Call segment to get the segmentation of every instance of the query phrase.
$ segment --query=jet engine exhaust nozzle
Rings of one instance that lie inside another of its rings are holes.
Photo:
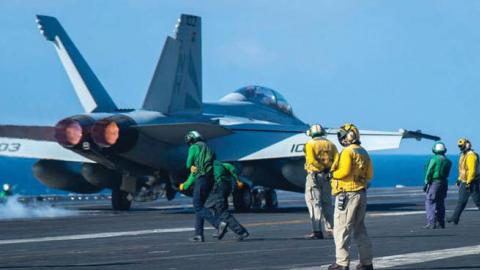
[[[58,122],[55,127],[55,138],[58,143],[63,146],[68,148],[72,148],[78,145],[82,142],[86,140],[89,134],[90,127],[93,125],[94,120],[89,117],[85,116],[76,116],[64,119]]]
[[[106,148],[110,147],[115,144],[119,140],[120,134],[120,129],[117,123],[108,119],[104,119],[99,121],[93,126],[92,131],[92,136],[95,143],[102,148]]]
[[[138,132],[130,127],[136,124],[134,120],[126,116],[122,115],[117,115],[111,117],[105,118],[98,121],[94,124],[91,130],[91,135],[93,140],[98,147],[105,149],[110,149],[113,151],[127,151],[134,146],[138,137]]]

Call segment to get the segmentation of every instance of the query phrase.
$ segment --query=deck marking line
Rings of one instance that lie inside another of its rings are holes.
[[[0,240],[0,245],[41,242],[59,241],[72,240],[83,240],[87,239],[108,238],[124,236],[132,236],[152,234],[184,232],[194,231],[194,228],[170,228],[168,229],[162,229],[140,230],[134,231],[112,232],[98,233],[84,234],[70,235],[58,236],[44,237],[34,238],[18,239],[14,239]]]
[[[367,213],[368,216],[373,217],[379,217],[398,216],[412,215],[421,214],[425,214],[425,210],[418,210],[416,211],[405,211],[385,212],[381,212]],[[476,210],[479,208],[472,207],[464,209],[468,211]],[[446,212],[453,212],[453,210],[446,210]]]
[[[401,266],[423,263],[457,257],[472,255],[480,255],[480,245],[475,245],[473,246],[467,246],[463,247],[428,251],[416,252],[382,257],[374,258],[373,263],[375,269],[384,269]],[[324,265],[320,266],[312,267],[293,268],[291,269],[308,270],[324,270],[328,269],[328,265]],[[349,268],[355,267],[358,263],[358,261],[352,261]]]

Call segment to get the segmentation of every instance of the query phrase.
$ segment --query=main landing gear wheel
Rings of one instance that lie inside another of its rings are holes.
[[[236,188],[233,193],[233,201],[234,209],[238,212],[246,212],[250,210],[252,205],[252,196],[250,188],[246,185],[241,189]]]
[[[273,189],[267,189],[265,193],[266,199],[266,205],[268,209],[274,209],[278,208],[278,201],[276,191]]]
[[[126,211],[130,209],[132,201],[128,199],[128,195],[129,193],[118,188],[114,188],[116,189],[112,189],[111,201],[113,210],[122,211]]]

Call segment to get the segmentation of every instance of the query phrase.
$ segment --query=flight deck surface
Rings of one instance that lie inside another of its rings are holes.
[[[110,210],[109,201],[105,200],[55,203],[54,207],[67,209],[71,216],[44,218],[0,220],[0,251],[2,262],[0,269],[222,269],[323,269],[334,260],[334,239],[314,240],[304,240],[303,236],[310,231],[308,214],[301,194],[279,191],[278,195],[280,208],[275,210],[256,210],[251,213],[238,213],[234,215],[249,229],[250,236],[246,241],[238,242],[230,231],[221,242],[211,238],[212,228],[205,231],[206,243],[192,243],[187,240],[193,233],[193,212],[190,198],[185,197],[169,202],[162,200],[152,203],[135,204],[130,212],[117,212]],[[366,223],[373,245],[376,269],[480,269],[480,213],[470,201],[458,226],[447,224],[446,229],[427,230],[421,228],[425,223],[423,200],[424,196],[420,188],[370,189]],[[451,214],[458,195],[452,186],[447,199],[447,217]],[[355,269],[357,257],[354,244],[352,248],[353,260],[350,269]]]

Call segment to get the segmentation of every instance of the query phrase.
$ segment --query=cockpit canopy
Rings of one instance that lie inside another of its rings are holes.
[[[262,105],[267,106],[281,112],[291,115],[293,115],[292,108],[291,106],[281,94],[276,91],[266,87],[260,86],[247,86],[237,90],[221,99],[223,101],[247,101],[258,104]]]

